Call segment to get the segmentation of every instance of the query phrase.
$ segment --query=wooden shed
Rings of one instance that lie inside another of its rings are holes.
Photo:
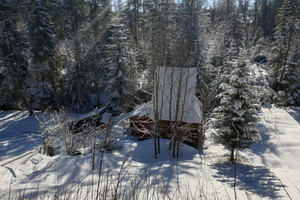
[[[131,135],[137,136],[141,140],[152,138],[155,123],[157,123],[159,127],[159,135],[163,138],[172,139],[175,130],[177,135],[179,135],[182,141],[198,148],[198,142],[200,131],[200,126],[202,118],[202,114],[201,103],[195,95],[196,81],[197,72],[196,68],[163,67],[158,67],[156,71],[155,84],[154,90],[151,101],[143,105],[138,106],[132,111],[130,121],[130,127]]]

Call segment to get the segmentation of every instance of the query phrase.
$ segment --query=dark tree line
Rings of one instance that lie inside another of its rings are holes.
[[[215,1],[208,8],[203,0],[185,0],[178,2],[173,1],[133,0],[113,2],[109,0],[1,0],[0,9],[0,47],[0,109],[57,109],[63,106],[73,110],[83,112],[106,105],[114,113],[127,112],[135,105],[149,100],[152,89],[152,73],[156,66],[172,66],[195,67],[199,70],[198,93],[199,97],[204,104],[204,109],[208,114],[219,104],[216,95],[224,73],[230,73],[229,64],[240,59],[241,49],[246,52],[246,59],[250,60],[260,55],[266,56],[269,61],[267,67],[270,74],[270,88],[276,93],[271,99],[279,105],[299,105],[300,88],[299,83],[299,2],[295,0],[256,0],[252,3],[247,0],[238,0]]]

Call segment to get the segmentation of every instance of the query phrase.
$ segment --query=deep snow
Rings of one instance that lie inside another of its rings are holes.
[[[125,189],[129,188],[130,183],[135,183],[136,190],[142,191],[141,194],[147,194],[148,187],[159,188],[159,193],[163,196],[167,191],[170,199],[178,199],[195,197],[196,200],[201,196],[205,199],[234,199],[233,184],[234,175],[233,166],[228,160],[229,151],[222,146],[214,143],[208,132],[205,145],[204,155],[199,155],[197,150],[182,143],[181,148],[181,154],[179,159],[173,159],[171,153],[167,151],[168,141],[162,139],[161,144],[162,150],[157,159],[154,158],[153,141],[149,140],[138,142],[136,138],[127,136],[129,122],[127,114],[115,119],[112,131],[118,138],[118,143],[122,148],[112,153],[104,153],[103,174],[109,173],[113,183],[117,178],[124,159],[124,179],[121,186]],[[8,197],[9,193],[17,195],[26,188],[24,197],[29,198],[35,196],[37,192],[41,194],[47,191],[57,193],[62,186],[79,184],[84,188],[96,188],[98,170],[91,172],[91,154],[76,156],[58,155],[51,158],[40,154],[35,150],[41,143],[41,138],[30,135],[39,133],[39,123],[33,115],[29,117],[27,112],[15,111],[8,112],[0,112],[0,165],[7,164],[0,167],[0,199]],[[268,105],[261,109],[259,130],[263,140],[255,144],[250,149],[238,151],[239,163],[237,167],[237,189],[238,199],[296,199],[300,199],[300,123],[300,108],[283,109]],[[146,196],[140,195],[139,199],[146,199]],[[15,158],[23,154],[24,156],[17,160]],[[100,153],[95,162],[99,163]],[[43,115],[40,113],[35,113],[35,115]]]

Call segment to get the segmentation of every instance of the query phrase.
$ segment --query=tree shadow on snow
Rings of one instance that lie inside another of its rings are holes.
[[[179,186],[181,181],[185,181],[185,177],[195,177],[194,171],[199,167],[199,162],[194,158],[198,151],[190,146],[182,145],[180,156],[177,160],[172,158],[172,152],[167,151],[168,145],[168,140],[161,140],[161,152],[156,160],[154,157],[153,140],[140,142],[132,142],[125,141],[122,150],[111,153],[104,153],[101,181],[104,185],[108,174],[110,181],[116,183],[120,170],[122,171],[122,184],[128,185],[132,188],[142,189],[143,188],[159,188],[159,192],[167,192],[172,189],[176,190]],[[20,182],[25,185],[28,180],[31,185],[42,186],[38,189],[34,190],[34,188],[28,189],[25,194],[25,198],[31,198],[44,194],[47,190],[54,192],[61,190],[66,186],[72,186],[72,183],[77,184],[83,187],[92,187],[98,179],[98,174],[100,159],[100,154],[97,154],[95,161],[96,164],[94,174],[94,183],[91,179],[90,163],[91,161],[90,155],[74,157],[71,156],[55,157],[48,161],[46,165],[35,170],[29,175],[29,179]],[[51,181],[49,186],[46,190],[44,183]],[[35,162],[35,158],[27,159],[27,162]],[[123,170],[121,167],[123,162],[125,162]],[[46,160],[50,159],[45,157]]]
[[[300,108],[295,107],[293,108],[288,109],[286,110],[300,125]]]
[[[168,150],[169,144],[169,140],[161,139],[161,153],[154,159],[154,148],[153,139],[148,140],[136,143],[136,145],[132,151],[130,157],[132,161],[137,162],[145,166],[144,171],[144,179],[148,179],[151,180],[153,185],[163,185],[167,188],[174,187],[178,187],[182,177],[193,177],[196,175],[192,173],[199,167],[199,163],[193,158],[198,154],[198,150],[192,147],[182,144],[180,148],[179,157],[174,159],[172,155],[172,150],[170,151]],[[174,183],[177,185],[175,186]]]
[[[280,182],[268,168],[261,166],[254,166],[243,164],[237,163],[237,186],[240,190],[244,190],[251,193],[256,194],[262,198],[267,197],[271,199],[279,199],[282,197],[277,193],[283,188]],[[214,176],[217,180],[230,184],[233,188],[234,182],[234,165],[230,162],[223,163],[217,163],[210,166],[218,171]]]
[[[258,127],[259,132],[261,137],[261,140],[256,143],[252,144],[250,148],[251,148],[252,152],[256,154],[256,155],[260,155],[262,159],[262,161],[265,165],[267,163],[263,155],[264,153],[269,152],[267,153],[272,153],[279,156],[279,152],[277,148],[274,143],[274,142],[271,141],[271,139],[274,140],[274,138],[278,132],[279,131],[272,129],[274,128],[267,127],[262,124],[261,123]]]
[[[29,116],[27,112],[15,111],[11,111],[9,112],[0,112],[0,160],[4,160],[11,157],[20,155],[25,152],[33,149],[41,143],[41,137],[38,136],[38,132],[40,129],[38,120],[34,117],[41,114],[35,112],[35,115]]]

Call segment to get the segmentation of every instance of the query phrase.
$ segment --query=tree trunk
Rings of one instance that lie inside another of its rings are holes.
[[[172,138],[169,143],[168,151],[171,151],[172,147],[172,141],[173,143]]]
[[[157,152],[158,147],[157,149],[158,144],[157,146],[158,134],[158,122],[155,123],[154,138],[154,142],[155,154],[155,158],[157,158],[157,154],[158,150]]]
[[[175,158],[175,154],[176,144],[176,137],[174,137],[173,146],[173,158]]]
[[[95,168],[95,154],[96,149],[95,145],[96,147],[95,142],[96,138],[94,137],[93,141],[92,152],[92,170],[96,169]]]
[[[234,152],[235,148],[232,147],[231,149],[231,153],[230,160],[233,164],[234,162]]]
[[[176,157],[178,160],[179,154],[179,149],[180,145],[179,141],[179,137],[178,135],[177,142],[177,153]]]
[[[289,54],[291,43],[291,39],[292,37],[290,32],[290,36],[288,40],[288,44],[287,49],[285,55],[284,63],[283,65],[283,69],[278,82],[277,86],[275,91],[278,91],[279,88],[278,88],[280,85],[283,79],[286,69],[287,62]]]
[[[154,134],[153,132],[154,138],[154,142],[155,154],[155,158],[157,158],[157,141],[159,125],[158,123],[159,123],[158,106],[158,100],[159,94],[158,96],[159,79],[158,69],[156,67],[156,71],[153,72],[153,81],[154,79],[153,86],[153,91],[155,92],[153,97],[154,99],[153,103],[154,115],[154,121],[155,119],[154,126]]]
[[[160,154],[160,136],[159,134],[157,138],[158,142],[157,140],[158,144],[157,143],[158,146],[158,154]]]
[[[32,116],[33,114],[33,110],[31,109],[29,109],[29,116]]]
[[[157,158],[157,145],[156,138],[156,134],[154,134],[154,144],[155,154],[155,158]]]

